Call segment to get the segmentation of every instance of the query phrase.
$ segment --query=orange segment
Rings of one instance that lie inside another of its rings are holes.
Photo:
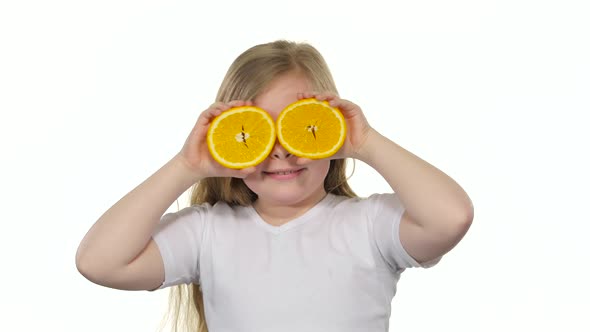
[[[300,100],[286,107],[279,115],[277,119],[277,130],[278,140],[285,149],[296,156],[312,159],[318,159],[330,157],[337,152],[344,143],[346,135],[346,125],[345,120],[342,114],[337,108],[331,107],[327,101],[319,101],[313,98]]]
[[[238,169],[254,166],[262,162],[270,153],[274,146],[276,134],[275,126],[272,117],[265,111],[257,107],[252,106],[234,107],[224,112],[218,116],[211,122],[207,135],[207,144],[210,152],[213,158],[222,165],[229,168]]]

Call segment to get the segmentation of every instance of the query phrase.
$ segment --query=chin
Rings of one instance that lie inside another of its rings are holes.
[[[267,201],[273,201],[281,205],[286,204],[294,204],[304,200],[307,196],[306,194],[295,190],[285,188],[282,190],[274,190],[271,192],[267,192],[259,194],[259,198],[262,198]]]
[[[316,177],[304,178],[298,181],[294,180],[281,182],[268,179],[252,178],[248,178],[244,179],[245,184],[258,196],[259,200],[277,205],[294,205],[309,200],[313,200],[317,197],[323,197],[325,193],[323,185],[325,174],[320,174]]]

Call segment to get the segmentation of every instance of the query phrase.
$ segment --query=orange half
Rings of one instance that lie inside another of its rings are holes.
[[[230,109],[217,116],[211,123],[207,135],[207,144],[212,157],[223,166],[234,169],[239,169],[254,166],[260,163],[269,155],[275,144],[276,131],[274,122],[272,118],[267,112],[260,108],[252,106],[243,106]]]
[[[318,159],[330,157],[338,151],[344,143],[346,136],[346,123],[343,115],[337,108],[331,107],[327,101],[319,101],[313,98],[299,100],[289,105],[280,113],[277,119],[277,137],[282,146],[288,151],[294,155],[301,157],[312,159]]]

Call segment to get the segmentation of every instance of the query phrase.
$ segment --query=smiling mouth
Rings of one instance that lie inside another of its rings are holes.
[[[282,175],[286,175],[296,173],[301,171],[301,169],[299,170],[284,171],[270,172],[263,172],[266,174],[271,174]]]
[[[271,172],[267,171],[263,171],[263,174],[269,176],[273,178],[282,179],[286,179],[298,176],[299,174],[305,170],[305,168],[300,168],[302,169],[288,170],[279,170]]]

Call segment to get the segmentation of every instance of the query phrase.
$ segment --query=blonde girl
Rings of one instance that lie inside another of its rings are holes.
[[[372,128],[358,105],[340,98],[326,62],[317,50],[309,44],[282,40],[254,46],[238,56],[227,72],[214,103],[201,114],[181,150],[156,172],[106,211],[90,229],[81,242],[76,255],[77,269],[90,281],[108,287],[125,290],[153,290],[171,287],[170,308],[175,329],[203,332],[254,331],[388,331],[391,305],[400,274],[408,267],[432,267],[461,240],[473,221],[473,207],[468,196],[456,182],[440,170],[385,137]],[[301,98],[313,98],[328,101],[344,113],[348,129],[346,142],[337,154],[328,159],[310,160],[291,155],[278,142],[267,159],[255,167],[239,170],[226,169],[212,159],[206,145],[206,132],[212,119],[233,106],[257,105],[275,118],[284,107]],[[357,197],[346,181],[345,163],[347,158],[358,159],[373,167],[391,187],[392,192],[363,198]],[[174,213],[164,214],[174,201],[192,185],[191,206]]]

